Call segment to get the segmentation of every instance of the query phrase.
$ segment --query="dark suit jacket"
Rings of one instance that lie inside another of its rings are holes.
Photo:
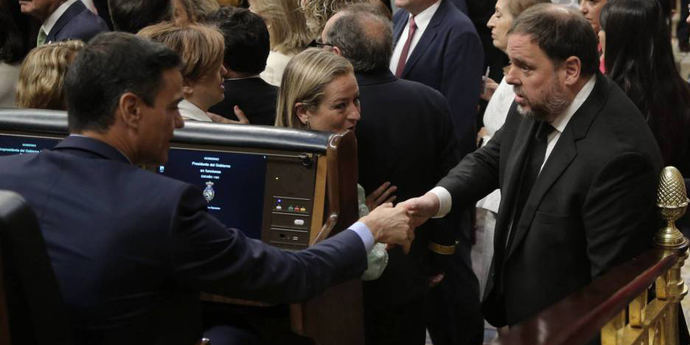
[[[441,92],[449,102],[452,120],[459,143],[460,152],[463,156],[475,149],[477,107],[484,58],[482,46],[474,26],[467,16],[461,12],[448,0],[442,0],[438,9],[415,48],[410,54],[400,78],[420,82]],[[394,16],[394,37],[397,43],[408,21],[409,13],[400,9]]]
[[[264,125],[273,126],[275,122],[277,97],[278,88],[263,81],[263,79],[258,77],[254,78],[234,79],[225,80],[224,84],[225,88],[225,99],[219,103],[210,108],[209,111],[233,120],[238,120],[234,113],[234,106],[238,105],[248,118],[250,123],[256,125]]]
[[[366,266],[366,254],[361,241],[353,231],[346,231],[305,251],[297,252],[282,251],[246,237],[237,229],[229,229],[206,212],[206,203],[197,187],[143,170],[128,163],[127,159],[112,147],[91,138],[70,136],[54,148],[34,155],[9,156],[0,159],[0,188],[19,192],[36,212],[53,266],[80,343],[89,344],[193,344],[201,338],[199,290],[238,297],[276,302],[303,300],[323,289],[332,282],[355,277],[361,274]]]
[[[519,115],[514,104],[504,126],[485,147],[468,156],[439,183],[450,191],[453,197],[453,205],[476,201],[495,188],[501,187],[502,197],[495,229],[495,255],[484,305],[487,319],[497,325],[518,323],[582,287],[614,265],[639,253],[651,243],[655,227],[655,195],[658,174],[662,166],[661,157],[653,136],[639,111],[615,84],[601,75],[597,75],[595,89],[569,122],[545,164],[526,202],[518,224],[514,228],[510,245],[506,248],[507,235],[511,220],[511,211],[517,194],[521,164],[536,123],[533,119]]]
[[[422,84],[396,78],[388,69],[378,72],[356,74],[359,86],[362,115],[356,130],[358,144],[359,182],[369,194],[387,180],[398,187],[396,194],[399,201],[423,194],[460,161],[449,115],[448,104],[439,92]],[[427,247],[429,240],[444,245],[454,245],[457,222],[450,220],[432,220],[418,229],[411,253],[405,256],[399,248],[389,251],[390,262],[380,279],[364,283],[370,293],[379,296],[376,303],[399,304],[417,297],[426,289],[429,272],[422,272],[435,267],[423,267],[422,258],[429,253]]]
[[[46,37],[46,42],[52,42],[76,39],[87,42],[94,36],[101,32],[110,31],[105,22],[98,16],[89,11],[82,2],[78,0],[69,7],[58,20]]]

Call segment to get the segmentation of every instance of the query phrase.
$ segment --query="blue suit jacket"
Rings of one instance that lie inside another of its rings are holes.
[[[81,40],[86,42],[96,35],[101,32],[110,31],[103,19],[89,11],[82,2],[78,0],[70,6],[67,10],[57,21],[46,37],[46,42],[53,42],[74,39]]]
[[[353,231],[345,231],[307,250],[296,252],[283,251],[246,237],[238,230],[227,228],[206,212],[206,203],[199,189],[191,185],[146,171],[130,164],[121,153],[100,141],[72,135],[52,149],[36,154],[0,158],[0,189],[12,190],[22,194],[36,212],[51,260],[79,342],[85,344],[194,344],[201,336],[199,290],[236,297],[275,302],[290,302],[306,299],[334,282],[357,277],[366,268],[366,254],[362,242]]]
[[[440,6],[414,49],[410,55],[400,78],[420,82],[441,92],[449,102],[454,129],[459,142],[459,148],[462,155],[475,150],[477,109],[484,56],[482,45],[473,24],[467,16],[459,11],[449,0],[441,0]],[[394,15],[394,37],[397,43],[408,21],[409,12],[401,9]]]

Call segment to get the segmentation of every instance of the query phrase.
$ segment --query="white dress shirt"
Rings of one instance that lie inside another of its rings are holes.
[[[547,139],[547,146],[544,161],[540,169],[541,170],[547,162],[549,157],[562,133],[574,114],[581,106],[590,95],[595,85],[596,77],[592,76],[577,94],[565,112],[549,123],[555,130],[550,133]],[[430,192],[434,193],[439,199],[439,209],[434,218],[444,217],[450,210],[452,206],[452,197],[448,190],[440,186],[435,186]]]
[[[415,23],[417,28],[412,39],[408,53],[408,58],[413,53],[415,48],[430,22],[440,5],[440,0],[439,0],[414,17]],[[389,67],[394,75],[405,43],[408,37],[409,29],[409,19],[413,16],[409,14],[407,22],[403,31],[394,48],[392,58],[391,58]]]

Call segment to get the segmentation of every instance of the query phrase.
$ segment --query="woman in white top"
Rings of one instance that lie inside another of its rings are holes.
[[[300,10],[298,6],[298,0],[249,0],[250,10],[263,18],[266,23],[270,38],[270,44],[271,50],[267,59],[265,71],[260,74],[260,77],[270,84],[275,86],[280,87],[283,71],[291,58],[306,48],[311,41],[307,28],[304,15]]]
[[[497,189],[477,203],[476,232],[476,241],[472,249],[472,265],[480,284],[480,295],[482,295],[485,287],[493,254],[493,237],[495,222],[501,197],[500,190]],[[478,139],[482,141],[482,145],[486,144],[497,130],[502,127],[515,96],[512,86],[508,85],[504,77],[499,84],[487,77],[481,98],[489,101],[483,117],[484,125],[478,133]],[[486,25],[491,29],[492,42],[495,47],[505,52],[507,48],[507,33],[516,17],[524,10],[535,4],[549,2],[549,0],[498,0],[495,6],[495,11]]]
[[[209,108],[224,99],[224,91],[223,78],[227,72],[223,66],[224,46],[224,39],[222,35],[216,28],[203,25],[193,24],[178,26],[170,22],[162,22],[142,29],[137,35],[162,43],[178,53],[182,61],[181,71],[183,78],[183,99],[178,105],[181,116],[184,120],[228,123],[232,121],[208,112]],[[239,117],[242,123],[246,123],[246,118]]]

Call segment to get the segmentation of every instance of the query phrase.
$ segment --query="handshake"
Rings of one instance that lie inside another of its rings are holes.
[[[428,193],[423,196],[406,200],[393,207],[391,202],[382,204],[360,219],[371,231],[375,241],[392,245],[400,245],[407,254],[415,236],[414,229],[425,222],[431,217],[435,215],[439,208],[439,201],[435,194]]]

